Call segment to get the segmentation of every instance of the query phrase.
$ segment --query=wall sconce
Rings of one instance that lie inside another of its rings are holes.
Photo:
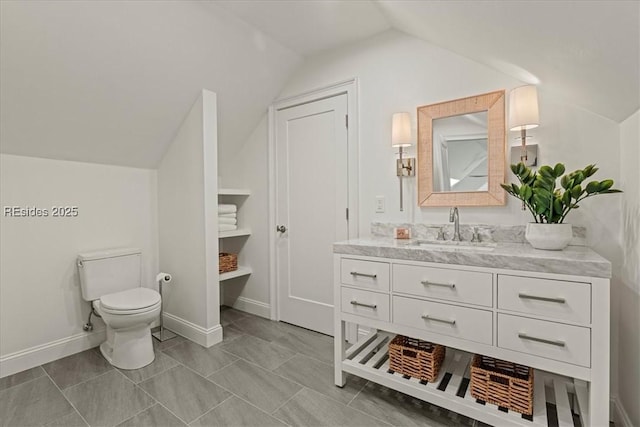
[[[402,112],[400,113],[394,113],[392,117],[392,147],[399,147],[399,157],[396,163],[396,171],[399,178],[400,186],[400,211],[403,211],[403,177],[415,176],[415,158],[403,158],[403,148],[413,145],[411,133],[411,116],[409,112]]]
[[[532,85],[528,85],[515,88],[510,92],[509,99],[509,127],[511,131],[521,131],[521,150],[520,161],[530,166],[527,161],[529,156],[527,152],[526,141],[526,130],[536,128],[539,124],[539,116],[537,90],[536,86]],[[537,148],[534,154],[534,159],[537,158]]]

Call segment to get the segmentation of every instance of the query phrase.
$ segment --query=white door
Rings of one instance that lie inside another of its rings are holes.
[[[276,221],[278,228],[276,242],[276,259],[279,320],[333,336],[333,261],[332,242],[348,239],[348,179],[347,94],[336,96],[276,111]]]

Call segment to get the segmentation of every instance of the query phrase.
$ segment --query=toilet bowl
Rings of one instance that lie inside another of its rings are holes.
[[[161,297],[155,290],[141,287],[122,291],[104,295],[98,300],[92,302],[94,309],[102,318],[107,327],[107,340],[100,345],[101,354],[115,367],[128,370],[141,368],[154,361],[154,354],[151,336],[150,325],[159,315],[161,308]]]

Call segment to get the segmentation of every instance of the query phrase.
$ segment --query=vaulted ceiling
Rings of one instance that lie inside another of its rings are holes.
[[[640,108],[640,1],[476,1],[332,0],[316,1],[265,0],[261,1],[4,1],[0,1],[0,149],[3,153],[155,168],[201,87],[218,93],[219,111],[219,138],[225,144],[243,142],[299,64],[318,52],[366,38],[393,28],[440,46],[511,75],[524,82],[534,83],[563,100],[619,122]]]

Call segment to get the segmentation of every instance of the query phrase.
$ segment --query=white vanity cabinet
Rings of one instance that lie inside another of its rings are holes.
[[[335,384],[342,387],[347,372],[492,425],[544,426],[548,425],[573,426],[572,411],[579,416],[583,426],[608,426],[609,419],[609,277],[591,277],[536,271],[528,271],[402,259],[400,250],[397,257],[388,258],[341,253],[334,253],[335,308]],[[510,411],[505,411],[489,403],[481,404],[470,396],[469,367],[474,352],[534,367],[534,414],[529,417]],[[434,383],[425,384],[416,379],[388,372],[388,343],[397,333],[446,345],[448,350],[439,377]],[[359,325],[359,340],[350,347],[345,341],[346,322]],[[557,413],[547,414],[546,401],[556,404]]]

